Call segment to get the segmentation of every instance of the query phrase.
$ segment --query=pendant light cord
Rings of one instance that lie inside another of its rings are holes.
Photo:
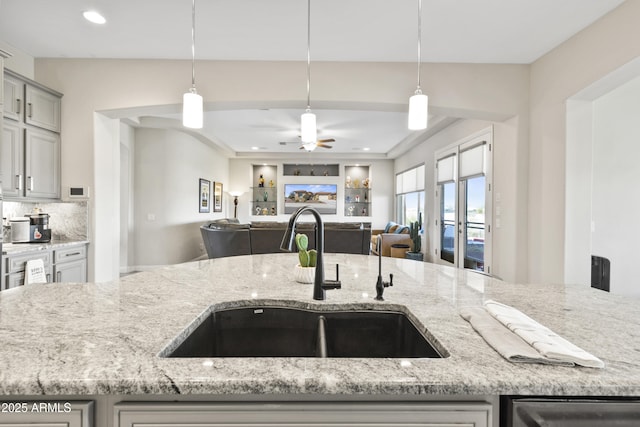
[[[192,30],[191,34],[192,42],[192,90],[195,91],[195,0],[192,0]]]
[[[417,90],[420,90],[421,82],[421,31],[422,23],[421,25],[422,17],[422,0],[418,0],[418,40],[417,47],[418,45],[417,59],[418,57],[417,72],[418,76],[417,81],[418,82],[417,86]]]
[[[310,53],[310,10],[311,0],[308,0],[308,8],[307,13],[308,11],[307,22],[307,110],[310,110],[310,64],[311,60]]]

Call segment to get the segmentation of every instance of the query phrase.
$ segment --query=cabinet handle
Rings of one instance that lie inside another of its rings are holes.
[[[18,116],[21,112],[21,100],[22,99],[18,98],[16,100],[16,114],[18,114]]]
[[[63,255],[66,257],[72,256],[76,256],[82,254],[79,252],[73,252],[75,253],[70,253]]]
[[[31,118],[32,118],[32,103],[28,102],[30,103],[27,103],[28,109],[27,107],[28,113],[28,117]]]
[[[30,177],[27,177],[29,181],[29,191],[33,191],[34,189],[34,180],[32,176],[28,176]]]
[[[22,191],[22,175],[20,174],[18,175],[16,175],[16,182],[17,180],[16,190]]]

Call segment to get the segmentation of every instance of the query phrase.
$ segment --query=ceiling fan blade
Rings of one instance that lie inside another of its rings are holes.
[[[325,143],[318,142],[316,146],[319,147],[330,149],[333,148],[332,146],[324,144]]]
[[[331,138],[326,138],[328,139],[321,139],[317,140],[318,143],[333,142],[335,142],[335,139]]]

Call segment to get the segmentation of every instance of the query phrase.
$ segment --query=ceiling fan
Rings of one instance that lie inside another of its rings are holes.
[[[316,147],[320,147],[330,149],[333,147],[331,145],[327,145],[327,143],[335,142],[335,139],[331,138],[327,138],[323,139],[318,139],[316,142]],[[291,144],[301,144],[301,142],[297,141],[285,142],[287,141],[282,141],[278,144],[282,145]],[[299,147],[301,149],[305,149],[304,144]]]

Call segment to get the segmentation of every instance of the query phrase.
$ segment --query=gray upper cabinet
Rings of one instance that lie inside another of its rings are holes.
[[[37,87],[27,84],[25,87],[25,123],[55,132],[60,132],[61,100],[60,96]]]
[[[4,90],[3,101],[4,117],[8,119],[14,120],[44,129],[59,133],[61,128],[60,124],[61,112],[61,94],[26,78],[20,76],[5,69],[4,76]]]
[[[24,101],[24,82],[10,75],[5,74],[3,88],[4,86],[3,106],[5,118],[18,121],[22,121]]]
[[[60,198],[60,136],[57,134],[36,129],[26,129],[25,134],[25,164],[24,179],[23,183],[25,196],[35,198]]]
[[[9,199],[27,198],[32,199],[59,199],[61,195],[60,186],[61,139],[60,134],[61,102],[61,94],[5,69],[3,89],[3,108],[4,114],[1,149],[0,174],[4,196]]]
[[[0,157],[0,178],[4,197],[21,197],[24,193],[23,185],[24,146],[24,130],[16,123],[9,120],[5,120],[3,126],[2,133]]]

